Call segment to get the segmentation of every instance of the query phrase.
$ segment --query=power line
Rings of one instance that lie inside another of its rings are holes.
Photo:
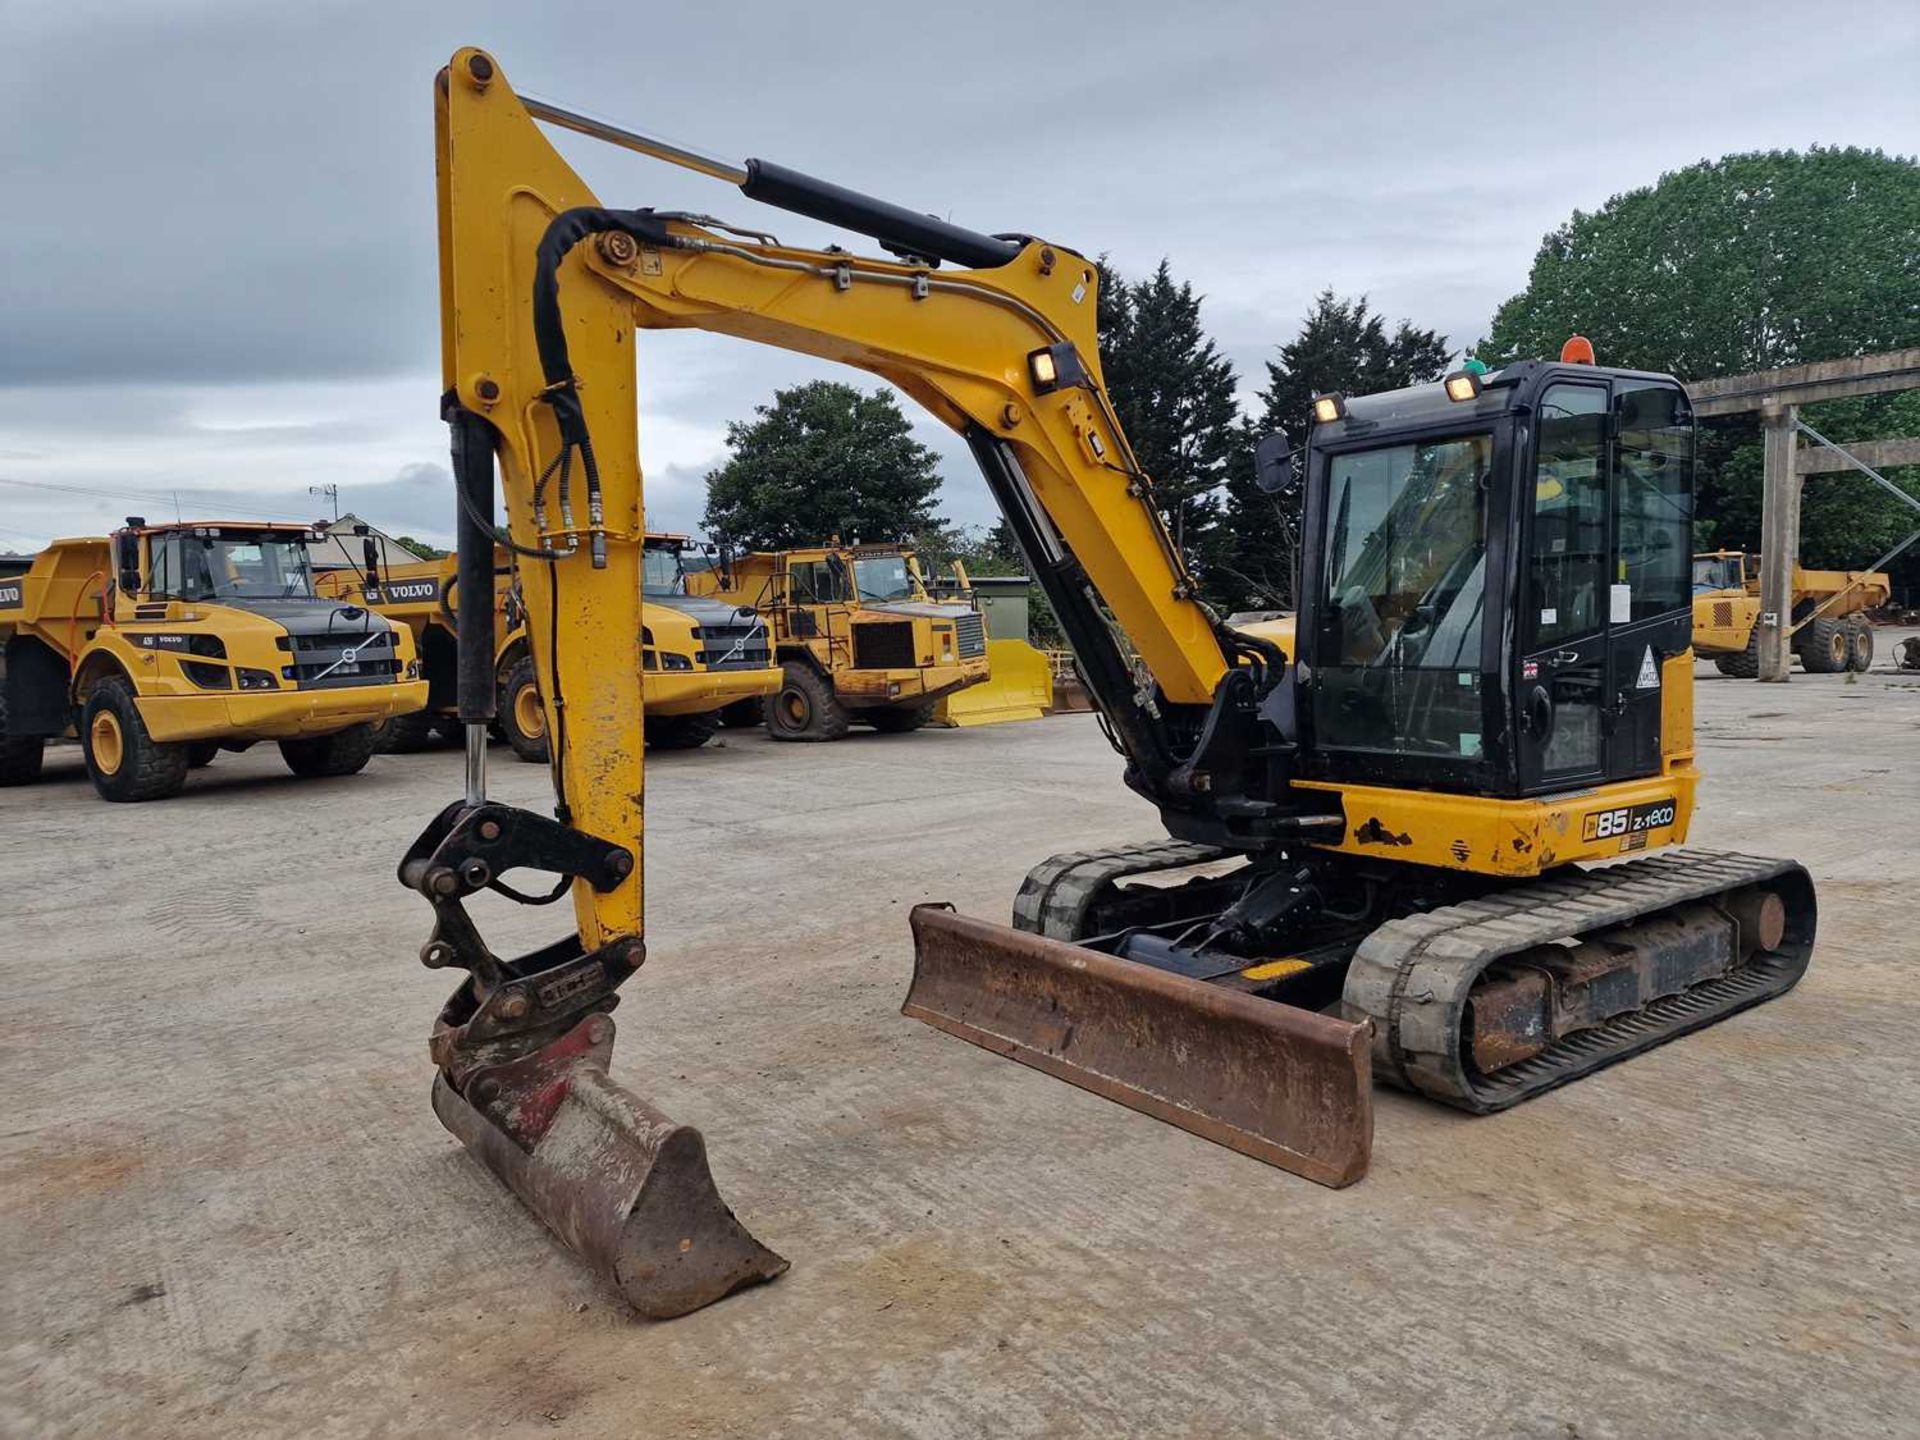
[[[0,484],[140,503],[154,503],[166,499],[166,495],[151,491],[139,492],[109,490],[0,476]],[[285,522],[288,517],[283,513],[266,512],[247,506],[233,504],[222,498],[215,503],[236,517]],[[185,494],[224,497],[226,492],[187,490]]]

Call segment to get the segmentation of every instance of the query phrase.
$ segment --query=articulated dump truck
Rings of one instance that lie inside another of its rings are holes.
[[[1886,573],[1811,570],[1795,566],[1792,587],[1791,650],[1809,674],[1870,670],[1874,652],[1873,633],[1864,613],[1887,603],[1892,589]],[[1722,675],[1753,679],[1759,674],[1760,588],[1760,555],[1735,551],[1716,551],[1693,556],[1693,648],[1700,658],[1711,660]]]
[[[930,597],[913,551],[898,545],[841,545],[837,541],[821,547],[746,554],[689,578],[695,590],[757,611],[771,629],[783,675],[778,693],[763,710],[770,736],[791,742],[840,740],[856,722],[890,734],[918,730],[932,718],[938,700],[989,678],[984,618],[970,602],[945,602]],[[728,723],[751,722],[752,713],[745,707],[728,715]]]
[[[0,578],[0,638],[6,656],[0,690],[0,784],[22,784],[39,777],[45,743],[77,735],[93,785],[109,801],[143,801],[177,794],[191,769],[264,740],[275,741],[296,776],[338,776],[360,771],[373,752],[376,724],[420,709],[428,697],[410,634],[365,608],[316,595],[307,547],[319,538],[303,526],[229,522],[151,526],[134,517],[113,536],[56,540],[20,574]]]
[[[719,729],[722,713],[734,705],[755,706],[779,688],[782,674],[772,656],[766,624],[752,610],[688,594],[684,559],[689,537],[650,531],[645,541],[644,618],[638,651],[643,680],[645,742],[655,749],[692,749],[705,745]],[[460,733],[456,702],[457,627],[454,607],[457,591],[456,560],[451,557],[388,568],[370,581],[353,571],[322,576],[321,588],[353,595],[413,634],[429,689],[426,708],[390,721],[381,742],[391,751],[419,751],[438,737],[454,742]],[[496,731],[524,762],[548,763],[548,736],[524,623],[524,608],[515,591],[509,554],[496,547],[494,568],[496,627]]]

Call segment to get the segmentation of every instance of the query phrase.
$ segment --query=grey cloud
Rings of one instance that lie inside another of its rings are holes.
[[[354,0],[321,6],[260,5],[247,0],[72,1],[10,8],[0,60],[0,171],[8,175],[7,223],[0,227],[0,474],[112,489],[196,484],[298,497],[321,476],[421,505],[404,466],[443,463],[432,407],[438,369],[430,85],[458,44],[486,42],[518,86],[733,156],[761,155],[979,227],[1037,232],[1144,274],[1164,255],[1208,297],[1208,322],[1249,383],[1322,286],[1370,294],[1377,308],[1470,343],[1524,277],[1539,236],[1569,213],[1708,153],[1811,142],[1909,146],[1920,129],[1920,10],[1891,0],[1849,7],[1845,23],[1817,24],[1783,0],[1573,13],[1561,7],[1460,10],[1418,0],[1334,10],[1241,1],[1181,9],[1128,0],[1090,9],[983,0],[955,27],[882,3],[823,12],[772,0],[694,7],[472,0],[457,9]],[[642,438],[653,509],[687,529],[725,426],[773,390],[832,368],[711,337],[651,336],[642,351]],[[570,136],[555,140],[607,202],[708,210],[809,243],[845,238],[701,179]],[[369,420],[311,402],[311,387],[405,390]],[[954,462],[949,506],[960,519],[986,519],[977,484]],[[1782,106],[1774,82],[1788,35],[1795,100]],[[0,486],[0,528],[24,527],[15,494]],[[224,428],[196,421],[194,407],[221,410]]]

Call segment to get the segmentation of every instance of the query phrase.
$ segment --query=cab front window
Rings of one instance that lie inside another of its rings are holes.
[[[152,591],[158,597],[187,600],[245,599],[311,597],[314,593],[308,548],[302,540],[255,535],[233,536],[169,533],[154,541],[151,569]]]
[[[1346,747],[1475,758],[1482,752],[1481,639],[1486,587],[1486,497],[1493,452],[1492,436],[1483,434],[1334,455],[1328,463],[1326,570],[1320,607],[1314,711],[1320,733]]]

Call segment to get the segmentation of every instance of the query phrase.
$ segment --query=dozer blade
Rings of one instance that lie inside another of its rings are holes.
[[[923,905],[914,908],[915,972],[902,1014],[1243,1153],[1330,1187],[1350,1185],[1367,1171],[1372,1133],[1369,1027],[1204,983],[1066,943],[957,914],[948,906]]]
[[[786,1270],[789,1262],[757,1242],[721,1200],[709,1171],[700,1132],[678,1124],[615,1083],[606,1074],[614,1027],[606,1015],[593,1015],[538,1052],[469,1078],[470,1103],[441,1074],[434,1083],[433,1105],[442,1122],[560,1238],[590,1263],[644,1316],[661,1320],[687,1314],[750,1284],[772,1279]]]

